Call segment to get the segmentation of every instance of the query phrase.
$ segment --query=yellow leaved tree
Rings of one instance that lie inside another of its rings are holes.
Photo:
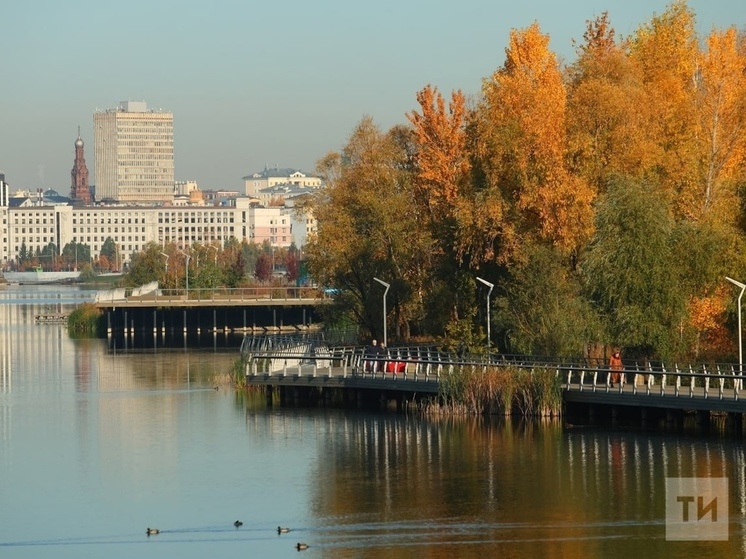
[[[582,176],[571,174],[566,163],[567,148],[566,119],[566,91],[556,57],[548,48],[549,37],[541,32],[537,23],[524,30],[511,32],[505,63],[483,85],[484,99],[481,118],[482,137],[478,145],[485,176],[490,188],[499,189],[511,207],[511,218],[520,232],[549,243],[567,252],[583,244],[592,232],[592,203],[595,193]]]

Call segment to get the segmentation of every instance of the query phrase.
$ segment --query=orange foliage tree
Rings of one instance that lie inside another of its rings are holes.
[[[566,91],[556,57],[548,48],[549,37],[541,33],[537,23],[522,31],[512,31],[504,65],[484,85],[484,102],[485,153],[481,154],[490,184],[502,190],[511,202],[519,230],[568,251],[578,247],[588,240],[592,231],[592,205],[594,192],[583,178],[570,173],[565,161],[567,150],[566,119]]]

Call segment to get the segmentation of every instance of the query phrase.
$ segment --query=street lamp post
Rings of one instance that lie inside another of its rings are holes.
[[[159,253],[165,257],[165,274],[167,274],[168,270],[168,265],[169,255],[164,252],[161,252]]]
[[[186,259],[185,270],[185,280],[186,294],[186,298],[188,301],[189,283],[189,262],[191,258],[191,256],[187,254],[185,254]]]
[[[738,321],[739,343],[739,378],[743,373],[743,336],[742,332],[741,303],[742,297],[746,288],[746,284],[743,283],[726,276],[726,280],[732,283],[741,289],[738,298]]]
[[[387,314],[386,299],[390,284],[375,277],[372,279],[385,287],[385,290],[383,296],[383,343],[386,348],[388,348],[387,337]]]
[[[490,321],[490,298],[491,294],[494,284],[489,282],[484,279],[480,277],[476,277],[477,280],[488,287],[488,291],[486,300],[486,304],[487,334],[487,359],[489,360],[491,344]]]

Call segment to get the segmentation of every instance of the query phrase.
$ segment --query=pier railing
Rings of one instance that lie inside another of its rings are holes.
[[[626,363],[621,373],[621,382],[611,386],[611,371],[607,365],[589,360],[570,360],[502,355],[487,359],[483,356],[461,356],[426,346],[397,347],[389,348],[383,353],[371,354],[365,347],[344,345],[336,346],[321,338],[314,339],[295,336],[255,338],[250,336],[245,338],[241,351],[247,376],[358,376],[389,381],[396,380],[418,380],[436,382],[462,368],[483,372],[490,368],[509,368],[530,371],[553,371],[561,381],[565,391],[581,392],[585,391],[643,397],[648,396],[677,398],[683,400],[687,398],[724,399],[738,402],[743,388],[743,378],[738,364],[668,364],[660,362]]]
[[[119,288],[98,292],[95,298],[96,303],[136,301],[141,302],[171,303],[188,301],[193,302],[218,302],[223,303],[253,301],[259,300],[278,301],[303,300],[324,300],[329,298],[324,291],[316,288],[284,286],[282,287],[257,286],[253,287],[229,288],[162,289],[158,288],[143,292],[142,287],[132,288]]]

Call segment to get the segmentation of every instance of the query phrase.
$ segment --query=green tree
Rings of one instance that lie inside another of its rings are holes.
[[[105,257],[110,265],[111,266],[118,267],[119,257],[119,253],[117,245],[111,237],[107,237],[102,245],[100,252],[100,255]]]
[[[244,264],[244,273],[250,276],[254,276],[255,274],[256,263],[261,252],[261,248],[253,241],[249,242],[245,241],[241,244],[241,253]]]
[[[79,277],[81,281],[86,282],[90,282],[92,281],[97,277],[90,262],[86,262],[82,264]]]
[[[61,257],[64,265],[68,267],[73,267],[75,266],[80,267],[83,263],[90,262],[91,258],[91,250],[89,245],[78,243],[76,241],[72,241],[64,246]]]
[[[214,288],[225,284],[223,268],[218,264],[219,248],[215,245],[204,245],[197,243],[191,246],[191,254],[194,261],[193,271],[190,275],[190,288]]]
[[[25,241],[23,241],[19,250],[18,259],[19,267],[23,267],[32,257],[26,245]]]
[[[588,292],[601,317],[609,337],[608,342],[624,346],[629,354],[674,357],[680,352],[679,332],[685,318],[686,294],[682,286],[681,265],[673,256],[675,226],[670,209],[659,189],[647,183],[627,178],[617,178],[610,184],[607,193],[598,206],[596,218],[596,234],[581,262],[581,269]]]
[[[123,283],[130,286],[140,286],[155,281],[160,281],[164,278],[165,272],[165,260],[161,253],[161,246],[153,242],[149,242],[141,252],[134,254],[128,271],[123,278]]]
[[[56,243],[50,242],[43,248],[38,256],[43,261],[43,265],[45,269],[50,270],[59,270],[58,253],[58,249]]]
[[[592,307],[582,293],[582,286],[578,278],[571,270],[562,254],[556,248],[540,245],[526,246],[524,260],[512,267],[510,277],[503,280],[499,286],[502,295],[495,298],[495,326],[505,340],[508,351],[527,354],[555,356],[581,356],[588,342],[599,340],[600,326]]]

